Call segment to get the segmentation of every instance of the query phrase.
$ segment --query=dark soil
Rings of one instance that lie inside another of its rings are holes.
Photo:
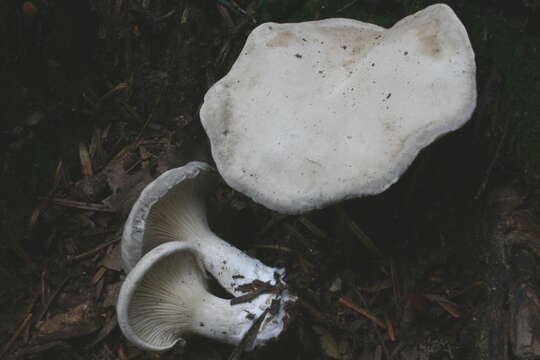
[[[116,325],[114,295],[123,276],[114,251],[126,213],[143,186],[163,169],[179,166],[191,160],[211,161],[208,141],[197,116],[205,91],[229,70],[251,29],[263,21],[288,22],[343,16],[386,26],[436,1],[415,0],[236,0],[237,6],[214,0],[31,0],[5,0],[0,3],[1,160],[0,323],[0,358],[67,359],[226,359],[234,348],[205,339],[191,338],[185,348],[158,355],[143,353],[127,343]],[[514,208],[527,213],[527,221],[512,220],[528,229],[537,227],[540,208],[540,3],[536,0],[448,0],[467,28],[477,57],[479,98],[477,110],[467,125],[425,149],[398,183],[379,196],[352,200],[301,216],[284,216],[267,210],[221,183],[210,198],[211,227],[225,239],[269,265],[288,268],[288,285],[299,298],[289,330],[275,343],[242,356],[247,359],[477,359],[485,344],[485,310],[493,305],[493,289],[497,286],[504,290],[497,309],[504,312],[515,303],[505,290],[513,288],[518,278],[494,275],[494,269],[506,270],[521,263],[512,256],[516,247],[527,250],[534,270],[540,253],[532,235],[494,251],[491,232],[494,208],[489,199],[503,186],[520,199]],[[516,341],[502,335],[500,359],[516,359]],[[535,272],[527,280],[534,295],[538,278]],[[502,263],[493,259],[502,252],[512,255]],[[494,214],[504,224],[507,215]]]

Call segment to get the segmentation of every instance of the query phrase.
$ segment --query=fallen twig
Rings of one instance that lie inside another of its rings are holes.
[[[394,298],[394,303],[396,307],[397,309],[400,303],[401,294],[399,286],[398,276],[395,265],[393,259],[390,263],[390,269],[391,275],[392,287]]]
[[[26,314],[25,316],[32,312],[33,309],[37,301],[41,294],[38,287],[34,292],[31,300],[29,305],[28,306],[25,313]],[[32,327],[26,327],[26,329],[23,340],[23,344],[29,343],[28,342],[30,334],[30,328]]]
[[[272,215],[271,219],[262,227],[261,231],[258,232],[257,237],[261,237],[264,235],[272,228],[287,217],[287,215],[279,214],[275,215]]]
[[[271,285],[267,283],[263,282],[259,280],[255,280],[251,283],[241,285],[236,288],[236,290],[249,293],[234,298],[230,300],[230,304],[233,305],[248,302],[265,293],[278,293],[285,288],[284,287],[283,284],[275,285]]]
[[[343,218],[343,219],[347,224],[352,233],[356,236],[365,247],[370,250],[377,255],[382,257],[380,250],[376,246],[369,236],[363,232],[363,231],[354,221],[348,214],[342,205],[337,205],[336,210],[339,216]]]
[[[260,245],[255,245],[256,248],[271,249],[273,249],[289,253],[296,254],[297,252],[298,251],[280,245],[266,244],[258,244]]]
[[[32,313],[28,313],[25,317],[17,329],[12,336],[8,341],[0,353],[0,358],[3,358],[4,355],[6,355],[16,341],[29,323],[32,317]]]
[[[440,306],[446,311],[453,317],[456,318],[460,318],[461,316],[460,312],[456,309],[456,305],[449,300],[442,296],[433,294],[429,294],[424,296],[431,301],[436,303]]]
[[[329,236],[321,229],[306,217],[302,216],[298,218],[298,221],[304,225],[308,230],[316,236],[323,239],[328,240]]]
[[[15,358],[18,358],[26,356],[33,355],[46,351],[53,348],[58,347],[66,349],[70,349],[72,347],[64,341],[54,341],[48,343],[37,345],[24,349],[20,351],[16,354]],[[75,352],[71,355],[74,356],[78,359],[81,359]]]
[[[237,305],[237,304],[249,302],[254,299],[260,295],[265,291],[261,288],[247,294],[236,297],[231,299],[230,301],[230,305]]]
[[[388,335],[389,335],[391,341],[395,341],[396,339],[394,325],[393,327],[392,323],[388,317],[385,318],[385,323],[388,331]]]
[[[36,323],[40,321],[44,316],[47,312],[50,306],[57,296],[62,289],[66,284],[71,277],[71,276],[68,275],[48,298],[47,301],[38,314],[35,319],[34,323]]]
[[[117,352],[117,356],[119,360],[127,360],[129,359],[125,352],[124,347],[121,343],[118,347]]]
[[[72,263],[91,256],[110,245],[115,243],[119,241],[120,239],[118,238],[116,239],[115,239],[100,245],[92,249],[75,256],[71,257],[66,260],[65,264],[70,264]]]
[[[81,166],[81,170],[83,177],[87,178],[92,176],[93,175],[93,171],[92,164],[89,153],[88,148],[85,144],[81,142],[79,145],[79,154]]]
[[[243,352],[247,350],[251,349],[252,345],[258,334],[260,328],[265,318],[269,311],[268,307],[253,323],[245,334],[240,342],[237,346],[233,351],[227,360],[239,360]]]
[[[370,293],[375,293],[392,287],[392,283],[391,279],[386,279],[379,283],[374,285],[363,287],[355,286],[358,291]]]
[[[384,339],[383,339],[379,330],[375,324],[376,324],[374,321],[374,325],[373,327],[378,339],[379,339],[380,343],[385,354],[387,359],[389,360],[391,356],[386,346]],[[358,295],[363,304],[367,309],[368,305],[364,297],[361,293],[358,293]],[[387,328],[387,331],[394,331],[389,329],[391,328]],[[389,334],[391,338],[393,336]],[[393,340],[394,342],[395,340],[395,336]]]
[[[111,318],[107,322],[102,328],[98,334],[90,343],[85,346],[85,350],[93,347],[107,337],[116,327],[118,323],[116,315]]]
[[[71,208],[75,208],[85,210],[114,213],[116,211],[105,205],[101,204],[84,202],[72,200],[56,198],[51,198],[47,200],[53,203],[53,204],[65,207]],[[45,199],[47,198],[41,197],[38,199]]]
[[[346,306],[358,313],[364,316],[372,321],[377,325],[382,328],[386,330],[387,328],[385,324],[379,319],[377,317],[366,310],[353,303],[349,300],[345,298],[342,297],[338,299],[338,303]]]
[[[103,276],[107,270],[107,268],[103,266],[100,266],[98,270],[93,277],[91,281],[92,286],[93,285],[96,285]]]

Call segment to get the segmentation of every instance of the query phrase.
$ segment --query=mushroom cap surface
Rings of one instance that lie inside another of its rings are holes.
[[[474,54],[465,28],[449,6],[437,3],[403,19],[388,29],[354,20],[336,19],[286,24],[265,23],[254,29],[230,72],[207,92],[200,113],[202,123],[210,139],[213,157],[219,171],[229,185],[270,209],[285,213],[299,213],[326,206],[344,199],[380,193],[396,182],[421,150],[443,134],[457,129],[469,119],[476,105],[476,87]]]

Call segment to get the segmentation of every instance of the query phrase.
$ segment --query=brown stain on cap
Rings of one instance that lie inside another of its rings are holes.
[[[294,34],[293,32],[286,30],[281,31],[277,30],[274,37],[266,43],[266,46],[270,48],[283,47],[287,47],[293,42],[298,42],[299,40]]]
[[[426,24],[422,24],[422,28],[418,29],[417,35],[420,43],[419,49],[422,54],[436,58],[441,57],[443,51],[443,47],[439,39],[438,35],[438,31],[440,28],[438,19],[433,19],[430,23]]]

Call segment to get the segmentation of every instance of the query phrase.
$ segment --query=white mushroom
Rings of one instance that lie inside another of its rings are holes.
[[[117,306],[117,313],[119,326],[129,341],[142,349],[156,351],[167,350],[186,337],[192,335],[200,335],[231,344],[238,344],[253,322],[253,315],[260,316],[262,309],[268,307],[260,297],[251,302],[232,306],[229,301],[215,296],[208,292],[204,270],[198,258],[199,254],[193,247],[184,242],[169,242],[155,248],[143,256],[128,275],[120,290]],[[259,345],[277,336],[282,330],[280,322],[267,315],[253,345]]]
[[[421,149],[443,134],[457,129],[469,119],[476,105],[476,91],[474,54],[466,30],[449,6],[436,4],[403,19],[389,29],[349,19],[333,19],[291,24],[265,23],[253,30],[231,71],[207,92],[200,113],[201,121],[211,141],[212,153],[219,171],[229,185],[267,207],[285,213],[298,213],[325,206],[343,199],[380,193],[397,181]]]
[[[236,296],[245,294],[236,287],[258,280],[275,284],[275,274],[282,276],[285,270],[268,267],[258,260],[250,257],[238,249],[225,242],[210,230],[207,221],[204,197],[209,183],[214,175],[214,170],[207,164],[200,162],[192,162],[182,167],[169,170],[158,177],[144,189],[132,208],[125,225],[121,244],[123,261],[126,272],[130,271],[144,254],[160,244],[170,241],[180,241],[188,243],[198,250],[205,267],[228,292]]]

